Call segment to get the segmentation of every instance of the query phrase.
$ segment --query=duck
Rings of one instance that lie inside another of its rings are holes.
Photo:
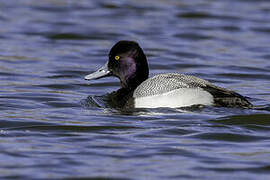
[[[250,108],[253,106],[247,99],[247,98],[233,91],[217,86],[206,80],[190,75],[175,73],[169,73],[159,74],[149,78],[149,69],[147,59],[143,50],[137,42],[126,40],[121,40],[114,45],[109,52],[108,59],[104,66],[103,66],[96,71],[85,76],[85,80],[92,80],[112,76],[119,78],[121,87],[120,89],[111,93],[109,97],[111,105],[120,108],[160,108],[164,107],[171,108],[176,108],[189,107],[198,105],[207,106],[232,107],[243,108]]]

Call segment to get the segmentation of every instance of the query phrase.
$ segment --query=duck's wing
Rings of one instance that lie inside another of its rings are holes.
[[[139,85],[134,92],[132,97],[144,97],[149,96],[166,93],[177,89],[184,88],[200,88],[210,93],[214,98],[214,104],[218,106],[233,107],[245,107],[249,108],[253,106],[246,98],[239,94],[233,91],[228,90],[214,85],[208,81],[189,75],[174,73],[168,73],[166,74],[160,74],[152,77],[148,79]]]
[[[152,77],[146,80],[139,85],[134,92],[134,96],[137,97],[143,97],[162,94],[165,93],[178,89],[185,88],[197,88],[206,87],[206,85],[211,85],[211,83],[205,80],[198,78],[194,76],[187,75],[175,73],[168,73],[166,74],[159,74]]]

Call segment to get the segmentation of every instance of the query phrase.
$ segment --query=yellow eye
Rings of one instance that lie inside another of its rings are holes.
[[[119,60],[120,58],[120,56],[115,56],[115,60]]]

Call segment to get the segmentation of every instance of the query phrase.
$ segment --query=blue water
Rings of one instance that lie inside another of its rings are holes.
[[[148,179],[253,179],[270,179],[270,57],[270,2],[266,0],[253,1],[235,0],[220,1],[200,0],[133,0],[127,1],[87,0],[48,0],[42,1],[30,0],[14,1],[16,0],[0,1],[0,164],[0,179],[123,179],[127,180]],[[177,72],[195,75],[208,80],[222,87],[234,90],[245,96],[257,107],[252,109],[206,107],[202,109],[173,109],[167,108],[122,110],[110,108],[106,103],[106,94],[119,89],[119,80],[115,78],[102,79],[88,82],[84,80],[84,76],[94,71],[106,62],[109,49],[119,40],[136,40],[140,43],[148,58],[151,74],[170,72]]]

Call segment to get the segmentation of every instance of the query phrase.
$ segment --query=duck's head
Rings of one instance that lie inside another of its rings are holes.
[[[149,72],[147,60],[145,55],[139,44],[133,41],[119,41],[112,47],[109,53],[109,59],[104,66],[97,70],[97,71],[86,76],[85,77],[86,80],[98,79],[104,77],[111,76],[115,76],[119,78],[121,83],[121,87],[124,88],[134,89],[142,82],[148,78]]]

